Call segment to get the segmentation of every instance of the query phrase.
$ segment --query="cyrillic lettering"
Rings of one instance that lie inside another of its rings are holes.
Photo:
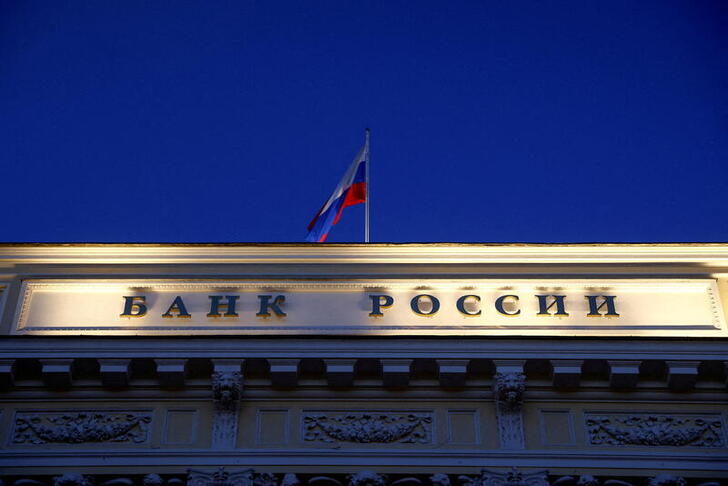
[[[145,303],[146,296],[124,296],[123,298],[125,299],[124,310],[122,314],[119,315],[122,317],[142,317],[146,315],[147,311],[147,307]]]
[[[410,304],[413,312],[421,316],[429,316],[433,315],[438,312],[440,307],[440,303],[438,299],[431,295],[425,294],[421,294],[413,297]],[[423,298],[427,298],[431,303],[431,308],[429,312],[422,312],[420,305],[420,300]]]
[[[389,295],[383,294],[378,295],[369,295],[372,302],[372,310],[369,314],[369,316],[383,316],[382,310],[390,307],[393,305],[394,301],[393,297]]]
[[[224,317],[238,317],[236,310],[236,303],[240,296],[225,296],[226,302],[220,302],[223,296],[217,295],[209,295],[210,302],[210,311],[207,315],[207,317],[221,317],[220,310],[222,306],[225,310]]]
[[[565,311],[565,306],[564,302],[565,296],[563,295],[536,295],[539,301],[539,311],[537,315],[542,316],[566,316],[570,315]],[[556,304],[556,312],[552,314],[549,310]],[[554,300],[549,304],[547,302],[548,297],[553,297]]]
[[[498,312],[503,315],[510,316],[515,316],[520,314],[520,309],[517,309],[513,312],[509,312],[504,308],[504,304],[507,299],[512,299],[518,302],[519,298],[517,295],[504,295],[497,298],[495,302],[495,307]]]
[[[172,303],[166,312],[161,316],[164,318],[171,318],[176,317],[183,318],[190,318],[191,316],[187,311],[184,303],[181,296],[176,296]],[[174,313],[178,314],[175,316]]]
[[[271,316],[270,309],[275,313],[277,317],[284,317],[287,315],[279,306],[285,303],[285,295],[277,295],[274,299],[272,295],[258,295],[260,302],[259,312],[255,316],[262,317],[267,317]],[[273,298],[273,302],[269,301]]]
[[[480,302],[481,298],[477,295],[464,295],[459,298],[456,303],[456,308],[457,306],[458,311],[467,316],[478,316],[482,314],[482,312],[479,308],[476,312],[469,312],[465,307],[466,300],[470,298],[474,299],[476,302]]]
[[[594,295],[588,295],[584,297],[587,298],[589,303],[589,310],[588,317],[603,316],[620,316],[616,311],[615,302],[616,296]],[[604,300],[597,306],[597,300],[601,296]],[[600,312],[605,305],[607,308],[604,314]]]

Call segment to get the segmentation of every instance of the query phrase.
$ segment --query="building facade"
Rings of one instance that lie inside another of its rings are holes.
[[[0,245],[0,478],[5,486],[542,486],[669,486],[728,485],[728,390],[725,383],[728,358],[728,244],[631,245],[462,245],[458,244],[284,245],[18,245]]]

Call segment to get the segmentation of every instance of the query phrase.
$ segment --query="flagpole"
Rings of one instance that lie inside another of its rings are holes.
[[[365,243],[370,243],[370,184],[369,177],[370,155],[370,131],[367,127],[365,130],[365,143],[366,159],[365,176],[366,182],[365,186],[366,190],[365,201]]]

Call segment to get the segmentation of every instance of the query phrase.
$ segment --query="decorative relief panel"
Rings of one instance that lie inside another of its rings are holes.
[[[592,445],[630,445],[653,446],[726,447],[726,442],[723,427],[720,416],[716,414],[693,415],[681,414],[586,414],[586,425],[588,436],[588,442]]]
[[[364,412],[340,411],[322,411],[320,412],[306,412],[302,415],[303,435],[304,441],[309,441],[330,443],[334,442],[369,443],[407,443],[428,444],[432,442],[432,434],[433,412],[417,412],[370,411]]]
[[[67,411],[65,412],[20,412],[16,414],[12,439],[12,444],[45,444],[56,443],[75,444],[91,442],[110,442],[139,444],[144,443],[148,440],[148,427],[152,419],[151,412],[125,411]]]

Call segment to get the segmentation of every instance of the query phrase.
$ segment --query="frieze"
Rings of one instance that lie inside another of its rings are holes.
[[[412,443],[427,444],[432,442],[432,426],[433,418],[432,413],[390,412],[373,411],[369,412],[326,412],[306,414],[303,418],[304,440],[329,443],[336,442],[369,443]]]
[[[593,445],[638,445],[643,446],[702,447],[717,448],[726,446],[722,423],[719,415],[651,414],[587,414],[585,419],[589,443]]]
[[[0,476],[0,486],[132,486],[137,483],[144,486],[230,486],[446,486],[458,484],[462,486],[688,486],[727,486],[727,482],[718,478],[712,479],[704,477],[687,478],[667,473],[659,473],[653,477],[639,478],[627,476],[605,476],[601,474],[597,477],[587,474],[579,476],[549,476],[547,471],[524,471],[517,468],[496,471],[483,469],[479,476],[472,476],[438,473],[429,477],[398,474],[384,474],[368,470],[349,473],[344,472],[330,475],[311,475],[300,478],[294,473],[259,473],[253,469],[229,471],[222,467],[216,470],[188,470],[187,475],[163,473],[165,478],[156,473],[147,473],[140,483],[130,477],[118,477],[106,475],[91,475],[74,472],[65,472],[58,476]],[[408,474],[416,474],[422,471],[413,471]]]
[[[68,411],[64,412],[54,412],[18,413],[15,418],[12,444],[43,444],[56,443],[75,444],[91,442],[111,442],[140,444],[148,441],[148,427],[152,419],[151,413],[147,412],[125,411],[106,412],[102,411]]]

